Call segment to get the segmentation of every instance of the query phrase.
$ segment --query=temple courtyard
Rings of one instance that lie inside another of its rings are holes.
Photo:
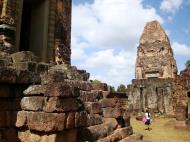
[[[176,128],[175,127],[175,126],[177,122],[175,119],[171,118],[156,118],[152,120],[151,129],[150,131],[146,130],[146,126],[144,125],[142,121],[138,121],[134,118],[131,119],[131,124],[133,128],[134,133],[140,133],[144,135],[143,140],[145,140],[147,142],[190,142],[190,136],[189,138],[190,129]]]

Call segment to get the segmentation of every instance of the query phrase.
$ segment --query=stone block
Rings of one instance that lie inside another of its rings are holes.
[[[85,105],[85,109],[86,109],[88,113],[97,114],[101,114],[102,112],[101,104],[97,102],[86,102]]]
[[[59,82],[61,83],[55,83],[47,84],[45,94],[45,96],[49,96],[58,97],[56,96],[65,97],[78,97],[80,95],[79,91],[80,91],[78,87],[73,86],[70,84],[68,84],[64,82]]]
[[[54,142],[77,142],[78,138],[77,140],[77,135],[78,129],[74,129],[70,130],[67,130],[63,132],[57,133],[56,137],[56,141]],[[53,141],[48,141],[50,142],[51,142]],[[47,141],[43,141],[46,142],[47,142]]]
[[[43,109],[43,107],[45,103],[45,97],[37,96],[33,96],[31,97],[26,97],[22,98],[21,102],[21,106],[22,110],[37,111],[42,111]]]
[[[116,130],[110,135],[104,138],[97,141],[98,142],[114,142],[119,141],[129,136],[133,133],[132,128],[133,127],[126,127],[124,128],[120,128]]]
[[[70,80],[66,79],[63,81],[67,83],[65,84],[70,84],[72,86],[79,88],[81,90],[86,91],[90,91],[94,88],[92,88],[92,84],[90,82],[86,81],[74,80]]]
[[[27,97],[27,95],[31,96],[29,95],[44,95],[45,93],[46,86],[42,85],[30,85],[25,91],[24,89],[24,93]]]
[[[47,73],[48,72],[49,64],[45,63],[38,63],[37,68],[37,73]]]
[[[82,127],[86,127],[87,125],[87,123],[88,115],[86,111],[82,111],[80,112],[76,112],[75,115],[75,127],[77,128]]]
[[[0,59],[0,67],[4,67],[8,66],[10,61],[8,60],[10,59]]]
[[[66,129],[70,129],[75,128],[75,112],[70,112],[66,114]]]
[[[92,139],[97,140],[103,138],[114,131],[116,129],[117,125],[117,121],[114,119],[107,119],[105,123],[98,125],[88,127],[87,130],[89,134],[90,132],[90,135],[94,138]],[[87,132],[85,131],[83,132],[82,130],[80,136],[83,137],[83,136],[86,137],[86,136],[83,135],[87,135]],[[86,141],[88,141],[87,139]]]
[[[88,114],[87,122],[87,126],[91,126],[98,125],[103,123],[103,117],[101,115],[95,114]]]
[[[13,54],[11,54],[12,59],[14,63],[19,62],[28,62],[33,61],[37,62],[38,60],[38,59],[32,52],[28,51],[24,51],[20,52],[17,52]]]
[[[49,99],[48,97],[45,103],[44,109],[42,109],[46,112],[63,112],[78,111],[82,109],[83,107],[83,105],[81,101],[76,98],[64,98],[54,97],[50,97]]]
[[[9,83],[14,84],[16,82],[17,76],[16,70],[11,68],[0,68],[0,83]]]
[[[64,72],[58,72],[53,74],[48,72],[49,73],[43,74],[41,74],[41,81],[43,85],[46,84],[59,82],[63,82],[63,80],[67,79],[67,74]]]
[[[103,108],[110,107],[115,107],[117,102],[117,99],[113,98],[104,98],[106,99],[102,99],[99,101],[101,105]]]
[[[103,108],[103,116],[106,118],[117,118],[121,116],[123,116],[123,115],[125,111],[125,109],[120,107],[118,109],[117,107],[115,108],[107,107],[109,108]]]
[[[103,98],[103,96],[102,91],[93,90],[91,91],[80,91],[80,97],[79,98],[84,102],[96,102],[101,99]]]
[[[39,133],[35,132],[36,133],[29,131],[31,130],[20,130],[18,133],[19,140],[22,142],[76,142],[77,140],[77,129],[72,129],[74,130],[69,130],[61,132],[51,133],[49,134],[45,133],[41,133],[43,132]]]
[[[27,122],[27,114],[29,114],[25,111],[20,111],[17,113],[17,117],[15,118],[17,118],[16,123],[16,127],[20,127],[18,128],[25,126],[25,125]]]
[[[93,90],[97,90],[108,91],[108,85],[105,83],[95,84],[97,83],[92,83],[93,89]]]
[[[48,132],[63,131],[65,128],[65,113],[53,113],[35,112],[30,112],[22,111],[17,117],[17,121],[16,126],[19,127],[28,127],[28,129],[43,132]],[[22,117],[27,116],[24,118]]]
[[[106,97],[109,98],[126,98],[127,100],[128,97],[126,93],[118,92],[110,92],[108,96]]]
[[[17,83],[22,84],[31,84],[40,83],[41,81],[41,79],[39,75],[33,72],[32,72],[25,70],[20,70],[18,73],[17,79]]]
[[[104,98],[108,98],[108,97],[111,92],[109,91],[102,91],[103,97]]]
[[[27,70],[32,72],[36,72],[36,62],[16,62],[15,64],[14,62],[14,67],[18,70]]]

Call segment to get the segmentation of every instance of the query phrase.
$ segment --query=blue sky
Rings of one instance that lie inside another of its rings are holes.
[[[137,46],[144,27],[146,23],[152,20],[158,20],[169,36],[171,45],[173,49],[178,68],[178,71],[184,69],[186,60],[190,59],[190,17],[189,19],[190,11],[190,0],[73,0],[72,17],[72,65],[76,66],[80,69],[86,69],[91,75],[91,79],[97,79],[107,83],[116,87],[121,84],[129,84],[134,77]]]

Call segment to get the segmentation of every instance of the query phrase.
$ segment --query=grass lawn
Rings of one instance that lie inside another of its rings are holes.
[[[133,128],[135,134],[136,133],[140,133],[144,135],[144,140],[146,140],[152,142],[190,142],[190,130],[178,129],[174,128],[175,123],[176,121],[175,119],[167,118],[158,118],[153,120],[150,128],[153,129],[149,131],[144,129],[146,129],[146,127],[142,121],[138,121],[134,118],[131,119],[131,124]]]

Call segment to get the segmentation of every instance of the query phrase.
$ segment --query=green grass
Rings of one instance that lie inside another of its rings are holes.
[[[147,128],[143,123],[142,121],[138,121],[134,118],[131,119],[131,124],[133,128],[134,133],[140,133],[144,135],[144,140],[154,142],[190,142],[190,130],[178,129],[174,128],[176,121],[175,119],[167,118],[158,118],[153,120],[151,125],[150,128],[152,129],[151,131],[145,130]]]

